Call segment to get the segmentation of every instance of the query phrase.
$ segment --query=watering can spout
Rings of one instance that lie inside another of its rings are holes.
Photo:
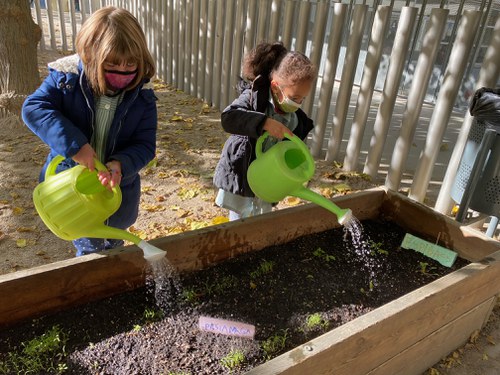
[[[330,211],[336,215],[338,220],[339,224],[344,225],[352,219],[353,215],[351,209],[342,209],[330,200],[315,192],[311,190],[304,187],[302,187],[289,194],[314,203]]]
[[[144,258],[149,262],[155,262],[162,259],[166,256],[166,251],[160,249],[156,247],[145,241],[142,241],[137,244],[138,248],[139,247],[143,250],[144,254]]]
[[[133,243],[143,250],[144,256],[145,259],[150,262],[153,262],[163,258],[166,254],[166,251],[160,249],[154,246],[143,240],[139,237],[125,230],[120,229],[103,225],[97,228],[93,228],[91,236],[94,236],[100,238],[105,238],[120,239],[129,241]]]

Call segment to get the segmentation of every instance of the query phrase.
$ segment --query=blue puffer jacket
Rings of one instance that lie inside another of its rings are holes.
[[[27,126],[50,147],[50,152],[40,175],[40,181],[43,181],[48,163],[58,154],[67,158],[58,167],[57,172],[74,166],[75,162],[71,159],[85,143],[89,143],[94,131],[95,101],[83,71],[82,64],[77,55],[71,55],[49,64],[49,74],[38,89],[25,100],[22,110],[23,119]],[[135,89],[126,93],[116,111],[108,136],[104,161],[117,160],[121,162],[123,178],[120,185],[123,197],[120,209],[121,215],[129,216],[122,225],[116,225],[124,228],[132,224],[136,220],[140,191],[140,178],[138,173],[154,158],[156,149],[157,114],[156,99],[151,84],[145,82]]]

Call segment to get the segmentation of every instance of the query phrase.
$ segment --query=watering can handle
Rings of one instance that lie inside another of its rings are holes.
[[[298,136],[294,135],[289,135],[288,133],[284,133],[285,137],[296,144],[300,148],[303,153],[306,160],[306,172],[311,175],[314,173],[314,167],[315,165],[314,160],[307,146]],[[262,147],[265,140],[270,134],[266,131],[263,135],[258,138],[256,145],[256,159],[263,155]]]
[[[56,174],[56,170],[58,165],[66,158],[60,155],[56,155],[51,161],[47,167],[45,174],[45,179]],[[102,164],[99,160],[95,159],[94,158],[95,168],[99,171],[107,171],[107,170],[106,166]]]

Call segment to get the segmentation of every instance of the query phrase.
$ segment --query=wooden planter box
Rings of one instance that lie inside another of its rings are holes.
[[[342,208],[349,207],[360,221],[384,215],[410,232],[430,241],[438,239],[440,244],[457,252],[459,256],[473,262],[467,266],[397,299],[288,352],[252,370],[249,374],[401,374],[420,374],[466,341],[472,332],[481,328],[489,316],[500,288],[500,243],[433,210],[396,193],[379,188],[332,199]],[[0,276],[0,327],[4,328],[17,322],[129,290],[144,284],[144,271],[146,264],[141,251],[135,245],[112,251],[106,255],[98,254],[63,261],[11,274]],[[320,207],[308,204],[260,216],[154,240],[153,244],[168,251],[168,260],[182,272],[197,270],[245,252],[254,251],[273,245],[286,243],[300,236],[324,231],[338,225],[334,215]]]

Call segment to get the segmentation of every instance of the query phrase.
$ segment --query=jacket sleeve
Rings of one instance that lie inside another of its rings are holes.
[[[221,115],[221,125],[226,132],[233,134],[247,136],[253,138],[258,138],[262,132],[262,128],[267,117],[265,114],[256,111],[252,109],[252,93],[251,89],[247,89],[225,109]]]
[[[144,109],[143,113],[134,132],[124,147],[118,149],[110,155],[109,160],[115,160],[120,161],[122,169],[123,179],[125,184],[127,178],[134,176],[143,168],[155,157],[156,149],[157,115],[156,97],[151,89],[143,90],[142,95],[141,93]]]
[[[26,125],[44,142],[53,150],[65,157],[71,157],[77,153],[84,144],[88,143],[88,140],[84,133],[72,123],[62,112],[63,93],[63,89],[57,86],[56,72],[52,72],[46,78],[39,88],[24,101],[22,109],[22,118]]]

